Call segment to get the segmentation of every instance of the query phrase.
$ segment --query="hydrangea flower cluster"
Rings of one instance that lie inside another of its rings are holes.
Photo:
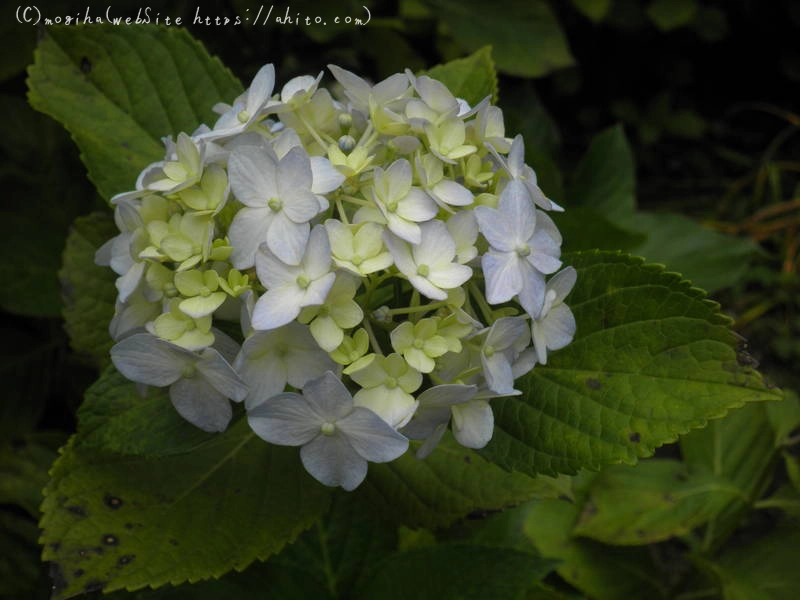
[[[540,191],[534,171],[524,163],[523,138],[507,139],[501,110],[486,99],[473,108],[433,78],[401,72],[373,85],[341,67],[329,66],[343,94],[339,100],[319,85],[323,74],[293,78],[274,95],[275,69],[267,64],[233,105],[218,104],[216,125],[165,139],[165,159],[146,167],[133,190],[112,198],[120,234],[98,249],[96,260],[117,272],[118,301],[109,332],[117,342],[110,353],[118,371],[139,384],[167,387],[174,407],[186,420],[207,431],[224,431],[232,417],[231,401],[243,402],[252,431],[269,443],[299,446],[304,467],[323,484],[353,489],[366,477],[367,463],[392,461],[408,450],[409,439],[423,440],[416,455],[427,457],[449,426],[456,440],[468,449],[485,447],[493,434],[492,398],[516,395],[515,381],[572,340],[576,322],[564,301],[576,281],[576,271],[560,262],[561,235],[547,212],[563,210]]]

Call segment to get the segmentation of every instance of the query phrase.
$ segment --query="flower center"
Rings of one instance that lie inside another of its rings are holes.
[[[393,389],[397,387],[398,383],[396,378],[392,377],[389,377],[385,380],[384,385],[389,389]]]
[[[336,425],[330,422],[326,422],[321,425],[320,430],[323,435],[330,436],[334,434],[336,430]]]
[[[237,118],[242,124],[247,123],[250,119],[250,115],[246,110],[242,110],[237,114]]]
[[[296,281],[297,285],[302,289],[306,289],[310,284],[310,280],[305,274],[301,274],[297,276]]]
[[[355,266],[359,266],[364,260],[362,256],[358,254],[354,254],[351,259],[351,261]]]
[[[269,208],[275,212],[277,212],[281,210],[282,206],[282,201],[279,199],[274,197],[269,199],[268,204]]]
[[[491,357],[492,357],[495,352],[495,349],[491,346],[486,346],[483,351],[485,356],[490,358]]]
[[[526,257],[530,255],[531,251],[531,250],[528,244],[523,244],[519,246],[516,249],[517,254],[521,257]]]
[[[194,377],[196,373],[196,369],[194,365],[190,364],[188,364],[183,368],[182,373],[182,377],[185,378],[190,378]]]
[[[395,200],[392,200],[386,204],[386,207],[389,212],[395,212],[399,203]]]
[[[424,345],[424,341],[421,339],[415,339],[413,343],[414,348],[418,349],[422,349]]]
[[[424,264],[420,264],[417,268],[417,275],[424,277],[426,277],[430,274],[430,270],[429,266]]]

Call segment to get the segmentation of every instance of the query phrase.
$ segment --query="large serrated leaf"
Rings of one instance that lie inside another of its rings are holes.
[[[597,600],[625,600],[631,598],[668,598],[667,590],[655,574],[656,568],[652,557],[638,549],[606,546],[590,540],[571,538],[571,530],[579,512],[579,507],[575,504],[560,500],[547,500],[523,506],[514,510],[525,511],[524,530],[542,556],[561,561],[556,572],[590,598]]]
[[[461,447],[448,435],[432,454],[424,460],[418,460],[411,451],[391,463],[370,465],[370,472],[362,490],[357,492],[401,522],[412,527],[441,527],[449,524],[473,511],[502,509],[533,498],[558,497],[562,491],[557,481],[544,477],[534,479],[520,473],[508,473],[471,450]]]
[[[91,179],[105,199],[133,188],[138,173],[147,165],[163,156],[162,136],[192,131],[201,123],[214,121],[212,106],[219,101],[230,101],[243,89],[235,77],[184,30],[151,26],[122,27],[110,26],[84,27],[49,27],[35,54],[35,62],[29,71],[29,100],[34,107],[61,122],[72,135],[80,149]]]
[[[42,523],[45,558],[55,565],[60,598],[88,588],[132,589],[215,577],[273,554],[319,517],[328,505],[329,490],[308,476],[300,463],[297,449],[273,447],[251,433],[245,419],[239,419],[223,434],[208,434],[197,429],[177,415],[163,390],[151,390],[146,398],[139,397],[135,386],[111,368],[91,387],[79,412],[79,430],[55,466],[46,493]],[[363,502],[390,519],[414,525],[446,525],[476,510],[501,508],[535,497],[556,497],[562,487],[547,478],[533,479],[521,474],[510,474],[447,439],[425,462],[409,454],[388,465],[372,464],[367,480],[356,494],[346,496],[354,502]],[[285,563],[271,575],[279,578],[299,568]],[[343,581],[355,577],[344,570]]]
[[[178,445],[190,442],[176,426],[129,432],[131,444],[105,448],[100,442],[103,429],[131,412],[141,418],[129,388],[115,372],[107,373],[86,400],[97,407],[91,411],[85,403],[78,434],[71,440],[52,470],[43,505],[42,531],[43,558],[53,564],[56,599],[68,597],[83,591],[131,589],[217,577],[232,569],[241,570],[256,559],[262,560],[279,551],[324,512],[329,502],[329,491],[311,479],[302,468],[296,449],[271,446],[256,437],[242,419],[224,433],[201,440],[190,452],[170,453],[170,435]],[[160,456],[136,456],[136,436],[156,436],[161,443],[151,442],[162,451]],[[164,395],[159,393],[144,404],[160,404],[165,418],[180,419]],[[127,430],[117,422],[120,436]]]
[[[739,338],[729,329],[729,319],[719,313],[718,305],[706,299],[704,293],[658,265],[645,265],[641,259],[613,253],[590,252],[565,256],[565,263],[574,265],[578,272],[577,285],[567,300],[577,320],[577,335],[572,344],[552,354],[547,365],[539,365],[519,384],[524,395],[494,400],[496,427],[494,438],[482,453],[502,466],[532,474],[574,473],[582,467],[594,468],[613,463],[634,463],[638,457],[651,455],[655,448],[749,401],[780,399],[780,391],[769,389],[738,351]]]
[[[371,578],[356,592],[355,597],[360,599],[403,600],[413,598],[417,600],[437,600],[443,598],[456,598],[466,600],[482,600],[486,598],[522,599],[526,591],[555,566],[556,562],[543,559],[533,554],[515,549],[451,543],[395,554],[381,563]],[[414,574],[413,592],[400,583],[412,573]]]
[[[459,44],[467,50],[474,51],[486,45],[492,45],[494,57],[501,72],[522,77],[540,77],[573,64],[574,60],[570,52],[564,32],[550,6],[542,0],[507,0],[501,7],[479,0],[424,0],[435,10]]]
[[[603,469],[592,482],[580,516],[572,531],[574,535],[587,537],[612,545],[643,545],[660,541],[688,532],[712,518],[727,504],[741,495],[740,490],[721,477],[711,473],[688,473],[685,465],[678,461],[651,459],[632,467],[627,465],[613,465]]]
[[[436,66],[423,73],[444,83],[455,96],[462,98],[472,105],[477,104],[489,95],[491,102],[496,102],[498,90],[497,77],[490,47],[484,47],[468,57],[451,61],[445,64]]]
[[[624,217],[635,210],[635,172],[633,154],[622,127],[617,125],[603,131],[594,137],[587,151],[576,168],[567,191],[568,206],[584,206],[611,218]]]
[[[69,234],[63,256],[63,264],[59,273],[64,309],[65,328],[69,336],[72,348],[80,354],[90,356],[97,365],[108,364],[110,347],[113,343],[107,327],[113,316],[116,298],[115,275],[109,268],[96,265],[94,261],[95,252],[104,242],[114,236],[117,230],[110,215],[99,213],[76,219]]]

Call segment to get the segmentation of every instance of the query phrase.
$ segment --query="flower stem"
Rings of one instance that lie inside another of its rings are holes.
[[[345,225],[349,225],[350,224],[345,210],[340,197],[337,197],[335,203],[336,201],[336,207],[340,218]]]
[[[383,355],[382,350],[375,335],[368,317],[363,320],[363,327],[367,332],[370,342],[372,348],[375,353],[379,355]]]
[[[419,313],[423,313],[435,310],[443,306],[447,305],[448,301],[445,300],[418,306],[413,306],[402,308],[391,309],[387,311],[387,314],[392,315],[406,314]]]
[[[474,282],[469,284],[470,295],[475,299],[480,309],[483,316],[486,320],[488,326],[492,325],[495,320],[493,316],[492,311],[483,294]]]

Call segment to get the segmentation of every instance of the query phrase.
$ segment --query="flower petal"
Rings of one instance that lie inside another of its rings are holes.
[[[453,419],[453,434],[457,441],[463,446],[474,449],[483,448],[491,440],[494,427],[494,419],[492,410],[488,402],[484,400],[476,400],[468,403],[452,407]]]
[[[408,448],[408,439],[397,432],[372,411],[362,407],[357,407],[350,414],[338,421],[336,425],[346,437],[353,449],[363,458],[371,462],[389,462],[401,456]]]
[[[247,269],[255,265],[257,252],[260,245],[267,241],[267,233],[275,214],[270,208],[254,208],[244,207],[237,212],[232,222],[228,233],[233,249],[231,261],[235,269]]]
[[[148,333],[133,334],[117,343],[111,350],[111,359],[118,371],[132,381],[160,387],[170,385],[180,378],[185,368],[192,365],[197,359],[196,355],[192,352],[160,339]]]
[[[212,387],[204,378],[198,376],[179,380],[170,387],[170,398],[174,407],[181,416],[191,423],[204,431],[213,432],[220,432],[225,430],[232,417],[232,409],[229,401],[224,395]]]
[[[260,437],[266,441],[277,445],[296,446],[306,444],[320,434],[320,427],[322,423],[319,417],[300,394],[292,393],[282,393],[268,399],[263,403],[248,412],[248,422],[252,430]]]
[[[327,371],[320,376],[307,381],[303,389],[303,394],[309,405],[325,422],[335,423],[353,411],[353,401],[350,393],[338,377],[331,371]]]
[[[196,364],[196,368],[205,379],[219,392],[237,402],[241,402],[248,394],[248,388],[246,384],[216,349],[208,348],[202,352],[200,359]]]
[[[342,435],[319,435],[309,443],[303,446],[300,453],[303,464],[306,469],[315,479],[328,486],[340,486],[349,492],[354,489],[365,479],[367,472],[367,462],[352,447]]]

